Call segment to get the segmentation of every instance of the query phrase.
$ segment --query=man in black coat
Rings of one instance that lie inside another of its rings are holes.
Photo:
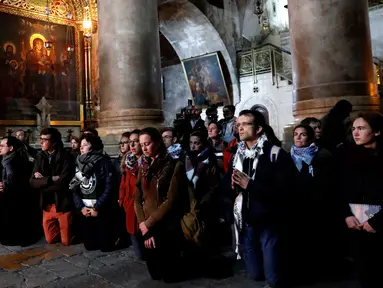
[[[30,182],[32,187],[40,191],[40,202],[43,212],[43,227],[46,240],[50,244],[60,241],[65,245],[70,245],[72,238],[71,223],[74,207],[72,194],[69,189],[69,185],[75,173],[75,167],[73,158],[68,151],[63,148],[63,144],[61,138],[61,134],[56,128],[46,128],[41,131],[40,136],[40,142],[42,150],[36,157],[35,164]]]
[[[34,204],[32,192],[29,184],[30,168],[29,161],[25,154],[21,152],[22,144],[16,137],[9,136],[2,139],[0,146],[0,154],[2,158],[1,164],[0,197],[1,224],[0,225],[1,234],[0,241],[3,245],[16,245],[27,246],[37,241],[39,235],[35,233],[38,229],[32,220],[35,219],[34,214],[37,210]]]

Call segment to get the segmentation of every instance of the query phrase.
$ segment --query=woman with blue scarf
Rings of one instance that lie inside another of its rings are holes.
[[[297,125],[294,130],[294,144],[292,145],[290,153],[297,169],[296,178],[296,195],[293,215],[296,223],[292,228],[294,232],[293,246],[294,255],[292,255],[294,262],[294,270],[304,282],[309,282],[322,279],[328,276],[331,262],[329,258],[333,254],[334,240],[338,238],[335,234],[337,230],[335,210],[336,212],[335,182],[333,157],[327,150],[320,148],[314,143],[315,139],[315,132],[309,125]],[[306,276],[303,280],[302,275]]]

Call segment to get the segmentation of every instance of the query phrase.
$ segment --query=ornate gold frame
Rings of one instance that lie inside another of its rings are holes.
[[[80,126],[82,130],[84,127],[84,114],[83,112],[84,108],[82,104],[80,104],[80,121],[61,121],[59,120],[55,121],[51,121],[51,126]],[[36,126],[38,121],[34,120],[0,120],[0,126]]]
[[[63,19],[58,17],[50,16],[49,21],[55,24],[70,26],[74,27],[75,37],[74,36],[75,56],[76,82],[76,90],[77,100],[82,107],[83,101],[83,93],[82,89],[83,85],[83,68],[81,64],[82,51],[81,46],[81,37],[79,28],[77,24],[74,20]],[[22,17],[30,18],[46,22],[47,16],[34,11],[28,11],[23,9],[5,5],[0,4],[0,12],[14,15]],[[4,121],[8,123],[10,121],[25,121],[26,124],[29,121],[35,121],[33,120],[0,120],[0,125],[12,125],[14,124],[2,124]],[[79,122],[77,121],[55,121],[60,123]],[[80,107],[80,119],[82,113]],[[68,126],[72,124],[68,124],[63,126]],[[34,123],[29,125],[35,125]],[[20,124],[15,124],[16,125]]]
[[[227,94],[228,104],[231,104],[232,102],[230,98],[230,95],[228,91],[227,86],[224,75],[222,69],[218,52],[213,52],[215,53],[211,53],[199,56],[186,59],[182,60],[182,66],[187,84],[189,88],[189,92],[193,102],[193,104],[195,104],[193,95],[190,87],[188,78],[184,63],[187,62],[198,59],[212,56],[216,56],[221,76],[223,80],[226,93]]]

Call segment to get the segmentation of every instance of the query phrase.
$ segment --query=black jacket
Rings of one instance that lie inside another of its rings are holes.
[[[51,161],[49,161],[49,155],[43,151],[37,154],[33,171],[31,176],[30,181],[32,187],[40,190],[40,202],[42,209],[46,209],[47,204],[55,204],[57,212],[68,212],[73,210],[73,198],[69,188],[69,184],[74,175],[75,167],[73,158],[68,151],[62,148],[56,150],[52,156]],[[41,173],[44,177],[40,179],[36,179],[34,176],[35,171]],[[59,180],[54,183],[52,179],[53,176],[59,176]],[[47,203],[52,202],[54,203]]]
[[[339,189],[341,189],[342,195],[343,205],[342,207],[343,217],[353,216],[348,204],[352,203],[357,204],[362,204],[379,205],[383,207],[383,192],[382,188],[383,170],[383,153],[364,148],[360,147],[353,147],[344,153],[340,170],[340,178]],[[368,220],[369,224],[377,231],[383,230],[383,209]]]
[[[95,193],[97,202],[93,207],[98,211],[103,210],[111,207],[117,205],[118,197],[118,191],[115,189],[117,181],[118,181],[116,173],[115,168],[109,156],[104,155],[102,159],[96,162],[93,170],[94,172],[92,176],[96,181]],[[83,194],[81,184],[72,189],[73,197],[76,208],[81,210],[85,205],[82,200],[87,197]]]
[[[31,199],[31,194],[29,182],[30,172],[30,167],[28,159],[19,151],[17,151],[10,160],[6,165],[2,161],[1,168],[2,176],[1,182],[3,182],[4,186],[4,195],[5,199],[12,200],[17,203],[17,206],[20,206],[20,203],[28,203],[28,199]],[[9,204],[14,204],[10,200]]]
[[[272,162],[270,157],[272,145],[267,141],[264,145],[264,154],[259,157],[258,163],[254,179],[251,179],[246,190],[242,191],[244,201],[242,207],[243,220],[251,225],[279,225],[289,212],[291,208],[290,200],[293,199],[294,175],[295,167],[291,158],[287,152],[281,149],[276,161]],[[233,166],[231,163],[227,174],[232,176],[233,170]],[[244,165],[244,172],[247,171],[246,162]],[[252,171],[252,163],[249,164]]]
[[[294,193],[295,198],[294,202],[297,209],[294,217],[297,219],[301,219],[306,226],[308,225],[317,230],[316,221],[322,222],[326,220],[329,224],[339,217],[338,213],[339,209],[339,198],[337,192],[337,170],[335,165],[334,158],[328,150],[320,148],[311,162],[314,176],[311,175],[309,171],[309,166],[304,162],[301,171],[296,168],[295,183],[295,189],[296,193]]]

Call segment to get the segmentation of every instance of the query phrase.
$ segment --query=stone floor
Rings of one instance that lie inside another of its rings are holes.
[[[158,288],[167,287],[182,288],[219,287],[243,287],[262,288],[263,284],[259,284],[247,278],[246,273],[240,269],[233,277],[221,280],[203,279],[198,279],[179,284],[169,285],[151,280],[144,263],[134,259],[134,251],[130,248],[109,253],[103,253],[99,251],[88,252],[84,250],[83,245],[75,245],[68,247],[60,245],[46,245],[43,240],[34,245],[24,248],[18,247],[0,246],[0,287],[41,287],[45,288],[64,287],[82,288],[95,287],[99,288],[114,287],[123,287]],[[312,286],[309,288],[357,288],[358,286],[351,282],[342,282],[340,283],[329,283]]]

